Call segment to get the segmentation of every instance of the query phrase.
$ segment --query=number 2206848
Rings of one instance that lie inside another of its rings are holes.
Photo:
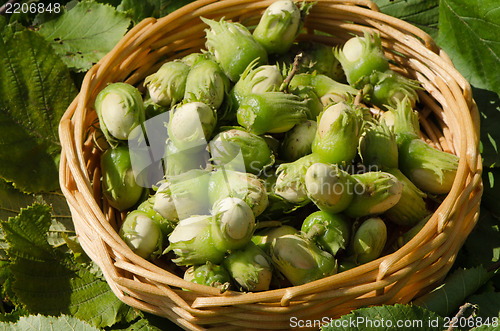
[[[5,13],[7,14],[30,13],[34,14],[45,13],[56,13],[56,14],[61,12],[61,3],[51,3],[47,4],[41,3],[29,3],[31,4],[25,3],[5,3]]]
[[[474,317],[462,317],[458,318],[450,317],[445,317],[444,320],[445,322],[444,327],[447,328],[453,327],[451,328],[474,328],[479,327],[483,325],[498,327],[499,325],[499,318],[497,317],[488,318]]]

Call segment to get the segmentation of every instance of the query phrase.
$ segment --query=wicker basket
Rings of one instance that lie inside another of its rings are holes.
[[[221,0],[201,0],[193,3],[161,19],[146,19],[132,29],[115,48],[87,73],[80,92],[66,112],[60,123],[61,149],[60,184],[69,204],[82,247],[101,268],[112,290],[125,303],[135,308],[168,318],[186,329],[290,329],[290,318],[309,319],[340,316],[362,306],[408,302],[433,287],[445,277],[463,243],[477,221],[482,189],[480,156],[478,152],[479,120],[477,108],[472,98],[469,84],[456,70],[447,56],[428,35],[411,25],[379,12],[377,6],[366,0],[317,0],[305,23],[309,35],[300,37],[317,40],[331,45],[344,42],[354,34],[362,34],[364,30],[374,30],[380,33],[387,56],[395,63],[391,68],[421,82],[425,90],[420,92],[420,117],[423,139],[433,146],[460,156],[458,173],[450,192],[418,235],[402,248],[391,254],[351,270],[303,285],[257,293],[219,293],[217,289],[187,282],[180,277],[135,255],[117,235],[117,227],[124,215],[117,213],[101,196],[99,163],[100,153],[92,139],[96,116],[93,106],[96,95],[110,82],[124,81],[139,86],[144,78],[158,69],[164,61],[198,51],[204,47],[205,27],[199,16],[216,19],[223,17],[251,26],[256,24],[262,11],[274,1]],[[322,31],[333,35],[317,34],[313,31]]]

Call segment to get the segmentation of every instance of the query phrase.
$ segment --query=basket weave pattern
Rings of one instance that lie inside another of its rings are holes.
[[[87,253],[101,268],[113,292],[124,302],[130,306],[168,318],[186,329],[289,329],[291,316],[303,319],[317,319],[323,317],[337,317],[361,306],[383,304],[406,303],[442,280],[450,268],[458,251],[477,221],[482,190],[481,174],[482,166],[478,150],[479,118],[469,84],[456,70],[447,56],[427,34],[407,23],[380,13],[374,4],[366,0],[317,0],[305,23],[308,33],[299,37],[332,45],[344,42],[354,34],[362,35],[363,30],[379,31],[387,55],[394,64],[392,69],[421,82],[425,90],[419,92],[420,105],[421,138],[436,148],[456,154],[460,159],[457,175],[451,191],[419,234],[398,251],[353,269],[304,285],[255,293],[220,293],[217,289],[184,281],[181,277],[134,254],[116,233],[124,215],[111,208],[101,194],[99,161],[100,153],[92,138],[97,117],[93,106],[96,96],[108,83],[122,81],[141,87],[143,79],[154,72],[166,61],[198,51],[204,47],[206,26],[198,17],[238,21],[247,26],[255,25],[262,13],[273,1],[217,0],[201,0],[193,3],[161,19],[146,19],[132,29],[117,46],[87,73],[80,92],[62,118],[59,129],[62,146],[60,184],[69,204],[81,245]],[[333,36],[313,34],[314,30],[326,32]]]

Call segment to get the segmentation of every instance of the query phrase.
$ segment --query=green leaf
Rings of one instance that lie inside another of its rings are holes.
[[[132,17],[135,23],[137,23],[144,19],[144,18],[151,17],[159,18],[165,16],[174,11],[194,1],[192,0],[126,0],[122,0],[119,6],[117,6],[117,9],[126,13]]]
[[[148,17],[153,17],[156,8],[153,3],[149,0],[143,1],[145,0],[123,0],[117,8],[117,10],[125,12],[130,15],[135,23],[137,23]]]
[[[111,6],[92,2],[80,2],[73,8],[54,20],[44,23],[39,30],[40,34],[50,43],[68,66],[76,71],[85,71],[89,69],[114,47],[120,40],[126,32],[129,25],[130,21],[125,14],[118,11]]]
[[[130,321],[137,317],[131,308],[119,301],[105,281],[91,270],[92,265],[87,266],[80,264],[76,264],[69,254],[64,254],[54,249],[47,241],[47,232],[51,225],[50,206],[35,204],[30,207],[22,210],[18,216],[1,223],[8,245],[8,255],[10,259],[11,280],[7,285],[8,293],[14,293],[13,301],[18,305],[24,306],[30,314],[40,313],[53,315],[68,314],[87,321],[97,327],[104,327],[112,325],[119,321]]]
[[[375,0],[374,2],[378,5],[381,12],[403,20],[416,26],[428,33],[431,37],[436,38],[438,31],[439,5],[439,0],[431,0],[427,1],[417,0]]]
[[[484,166],[487,167],[500,166],[500,132],[497,128],[500,121],[500,97],[493,92],[477,88],[473,88],[472,92],[480,113],[480,128],[481,152],[483,159]]]
[[[119,6],[121,2],[121,0],[96,0],[96,2],[104,4],[108,4],[115,7]],[[79,0],[75,0],[73,1],[77,1]]]
[[[457,68],[472,85],[495,92],[500,96],[500,76],[497,71],[500,66],[500,24],[500,13],[497,0],[440,0],[439,19],[439,30],[438,43],[448,54]]]
[[[157,12],[155,13],[156,17],[162,17],[194,1],[192,0],[151,0],[155,5],[156,9],[157,7]]]
[[[5,181],[0,179],[0,220],[7,221],[10,217],[14,217],[18,215],[22,207],[26,207],[30,205],[34,202],[32,196],[32,195],[21,192]]]
[[[59,247],[67,243],[67,240],[74,240],[76,235],[70,211],[65,198],[60,192],[53,192],[37,194],[28,194],[20,192],[8,183],[0,179],[0,220],[6,221],[11,217],[16,217],[22,208],[26,208],[36,202],[40,204],[45,204],[51,206],[51,224],[47,233],[49,244],[54,247]],[[8,247],[3,232],[0,227],[0,260],[5,260],[7,257],[5,253]]]
[[[492,277],[493,273],[488,273],[482,265],[471,269],[457,269],[445,279],[444,284],[433,291],[418,298],[414,301],[414,304],[435,312],[442,316],[453,316],[454,314],[467,297],[474,293]]]
[[[8,250],[8,254],[11,259],[20,258],[29,259],[35,261],[41,261],[56,259],[55,252],[46,240],[45,235],[49,228],[51,220],[50,213],[51,207],[46,205],[35,204],[27,208],[23,208],[17,217],[10,218],[8,222],[2,222],[1,226],[5,234],[5,239],[9,245]]]
[[[166,318],[144,312],[138,312],[139,318],[138,318],[130,323],[118,323],[112,326],[108,331],[158,331],[163,330],[176,331],[180,331],[184,330],[173,322]]]
[[[61,223],[61,225],[54,225],[54,229],[61,226],[65,228],[64,232],[74,232],[71,214],[66,199],[62,193],[57,191],[37,194],[27,194],[21,192],[8,183],[0,179],[0,220],[7,221],[9,217],[14,217],[18,215],[21,209],[29,206],[36,202],[40,204],[46,204],[52,206],[52,217],[57,220],[57,223]]]
[[[6,18],[2,15],[0,15],[0,31],[4,29],[4,28],[7,24],[7,22]]]
[[[457,264],[462,267],[470,267],[482,264],[488,266],[499,260],[500,256],[500,222],[491,212],[484,207],[482,207],[478,222],[476,226],[468,237],[457,258]]]
[[[350,330],[354,331],[393,330],[443,330],[444,320],[433,312],[416,306],[397,304],[393,306],[386,305],[382,306],[375,306],[368,308],[364,308],[358,309],[336,320],[331,321],[321,329],[324,331]],[[397,323],[403,323],[402,325]]]
[[[478,327],[473,329],[475,331],[498,331],[498,327],[499,323],[497,320],[497,322],[492,324],[491,319],[488,323],[490,324],[482,324],[482,325]]]
[[[478,310],[476,314],[483,319],[496,317],[500,319],[500,292],[487,292],[480,294],[471,296],[467,301],[473,304],[478,306]]]
[[[155,329],[164,330],[175,331],[179,331],[184,330],[178,326],[168,319],[155,315],[147,313],[143,313],[143,319],[147,320],[147,325],[151,327],[151,330],[157,330]]]
[[[29,314],[28,313],[22,309],[16,308],[18,309],[14,309],[10,306],[6,306],[6,311],[10,311],[8,313],[0,314],[0,322],[6,322],[15,323],[19,320],[21,316],[25,316]]]
[[[130,324],[129,325],[122,327],[118,326],[114,326],[111,330],[116,331],[155,331],[168,330],[166,329],[161,329],[154,326],[146,319],[145,318],[141,318]],[[177,330],[176,325],[172,324],[172,326],[167,329],[171,331]]]
[[[6,261],[2,259],[1,261],[0,259],[0,286],[2,286],[4,282],[5,282],[10,275],[9,271],[7,267],[8,265],[8,261]],[[0,293],[2,292],[1,290]]]
[[[0,30],[0,176],[14,183],[16,187],[23,191],[30,192],[51,191],[58,188],[58,172],[56,160],[60,151],[60,146],[58,136],[58,125],[60,118],[70,103],[76,95],[76,90],[66,67],[45,40],[33,31],[25,30],[14,32],[14,27],[9,25]]]
[[[482,175],[484,191],[482,197],[479,219],[476,226],[471,232],[458,254],[456,264],[467,268],[481,264],[488,266],[500,260],[500,206],[497,199],[500,195],[500,168],[485,168]]]
[[[85,322],[73,317],[64,315],[58,317],[35,315],[21,317],[16,323],[5,323],[7,322],[0,323],[0,331],[37,331],[46,330],[69,331],[98,331],[98,329]]]

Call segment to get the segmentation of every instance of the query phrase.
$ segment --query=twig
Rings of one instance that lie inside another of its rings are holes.
[[[457,325],[457,321],[459,321],[464,315],[466,311],[470,308],[475,308],[475,305],[474,305],[470,303],[465,303],[465,304],[461,306],[458,312],[453,318],[450,322],[450,325],[447,331],[451,331],[455,330],[455,325]]]
[[[12,4],[16,2],[18,0],[9,0],[9,1],[5,3],[1,8],[0,6],[0,14],[2,14],[6,11],[7,7],[8,4]]]
[[[290,72],[286,78],[284,79],[281,87],[280,90],[286,92],[291,81],[299,69],[299,65],[303,55],[304,54],[300,53],[295,56],[291,71]]]
[[[487,272],[495,271],[496,270],[500,268],[500,260],[498,261],[486,268]]]
[[[354,105],[360,105],[362,100],[363,100],[364,96],[364,92],[361,88],[361,90],[359,90],[356,96],[354,101]]]

